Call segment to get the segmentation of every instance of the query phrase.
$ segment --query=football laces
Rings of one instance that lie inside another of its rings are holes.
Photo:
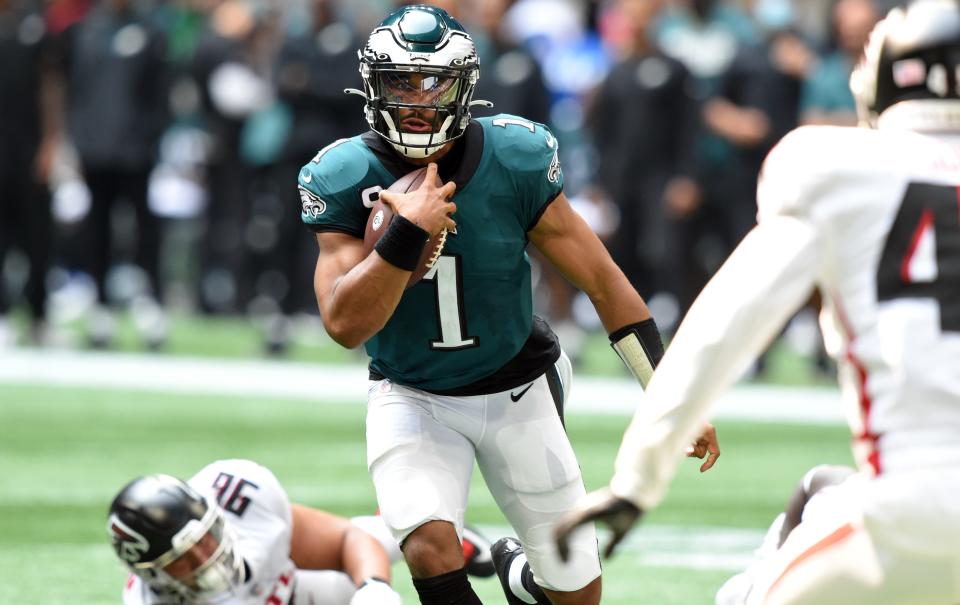
[[[440,233],[438,243],[425,266],[429,269],[433,267],[441,255],[447,237],[448,231],[444,228]]]

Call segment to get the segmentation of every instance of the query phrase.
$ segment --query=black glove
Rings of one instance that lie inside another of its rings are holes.
[[[569,556],[569,536],[579,526],[592,522],[600,522],[608,526],[614,534],[604,551],[604,557],[609,558],[616,547],[635,524],[643,516],[643,511],[630,501],[613,495],[607,488],[590,493],[576,508],[562,518],[554,528],[554,536],[561,559],[565,562]]]

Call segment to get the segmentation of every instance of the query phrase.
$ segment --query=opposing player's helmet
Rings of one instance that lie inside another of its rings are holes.
[[[887,122],[901,124],[914,130],[960,130],[960,87],[958,83],[960,64],[960,4],[955,0],[915,0],[906,6],[895,8],[875,27],[860,62],[851,75],[851,89],[857,101],[858,113],[863,124],[875,127]]]
[[[183,481],[167,475],[158,474],[137,478],[122,489],[111,504],[107,526],[115,552],[131,571],[157,591],[178,593],[192,600],[202,601],[207,596],[224,593],[245,581],[245,568],[220,508],[212,504]],[[180,566],[188,553],[192,562],[189,573],[172,575],[172,564]]]
[[[360,94],[366,98],[365,117],[371,129],[389,142],[402,154],[411,158],[424,158],[436,152],[446,143],[462,135],[470,120],[470,108],[472,104],[492,105],[483,101],[471,101],[479,75],[479,62],[473,40],[459,23],[443,10],[432,6],[417,5],[402,8],[389,15],[371,34],[364,48],[358,52],[364,92],[348,89],[348,93]]]

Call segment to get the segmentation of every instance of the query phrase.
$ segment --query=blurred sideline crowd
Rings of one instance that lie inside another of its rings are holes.
[[[366,131],[361,100],[343,94],[343,88],[360,86],[356,54],[371,29],[399,2],[377,0],[0,0],[0,347],[17,343],[58,345],[56,325],[81,322],[85,347],[109,348],[114,340],[118,314],[129,312],[146,348],[159,349],[166,343],[170,311],[251,317],[262,327],[266,351],[282,354],[291,339],[291,318],[316,312],[312,281],[317,248],[310,231],[300,226],[297,170],[328,143]],[[894,3],[872,0],[449,0],[436,3],[462,22],[477,42],[482,71],[476,97],[494,102],[494,113],[512,113],[549,125],[559,140],[567,193],[647,300],[663,329],[669,331],[716,268],[755,221],[755,185],[764,156],[784,133],[803,123],[854,125],[857,118],[847,79],[875,21]],[[581,300],[559,276],[538,271],[538,303],[574,354],[583,332],[599,328],[588,301]],[[8,320],[13,309],[28,317],[27,323]]]

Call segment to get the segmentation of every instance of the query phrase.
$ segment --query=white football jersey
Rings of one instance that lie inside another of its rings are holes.
[[[248,460],[235,459],[212,462],[195,475],[187,482],[210,502],[217,502],[225,512],[227,523],[237,541],[239,552],[247,565],[251,580],[231,593],[205,602],[220,605],[288,605],[293,590],[295,567],[289,556],[291,540],[291,508],[287,494],[271,471],[263,466]],[[170,597],[157,595],[136,576],[130,575],[124,593],[124,605],[156,605],[179,604],[181,600],[170,601]]]
[[[611,489],[650,508],[660,501],[685,447],[699,431],[710,402],[742,372],[817,287],[825,298],[821,322],[828,351],[838,362],[844,403],[860,468],[869,472],[960,462],[960,193],[960,137],[926,135],[914,132],[830,127],[803,127],[786,136],[767,158],[758,191],[759,223],[707,285],[688,314],[656,372],[622,445]]]

